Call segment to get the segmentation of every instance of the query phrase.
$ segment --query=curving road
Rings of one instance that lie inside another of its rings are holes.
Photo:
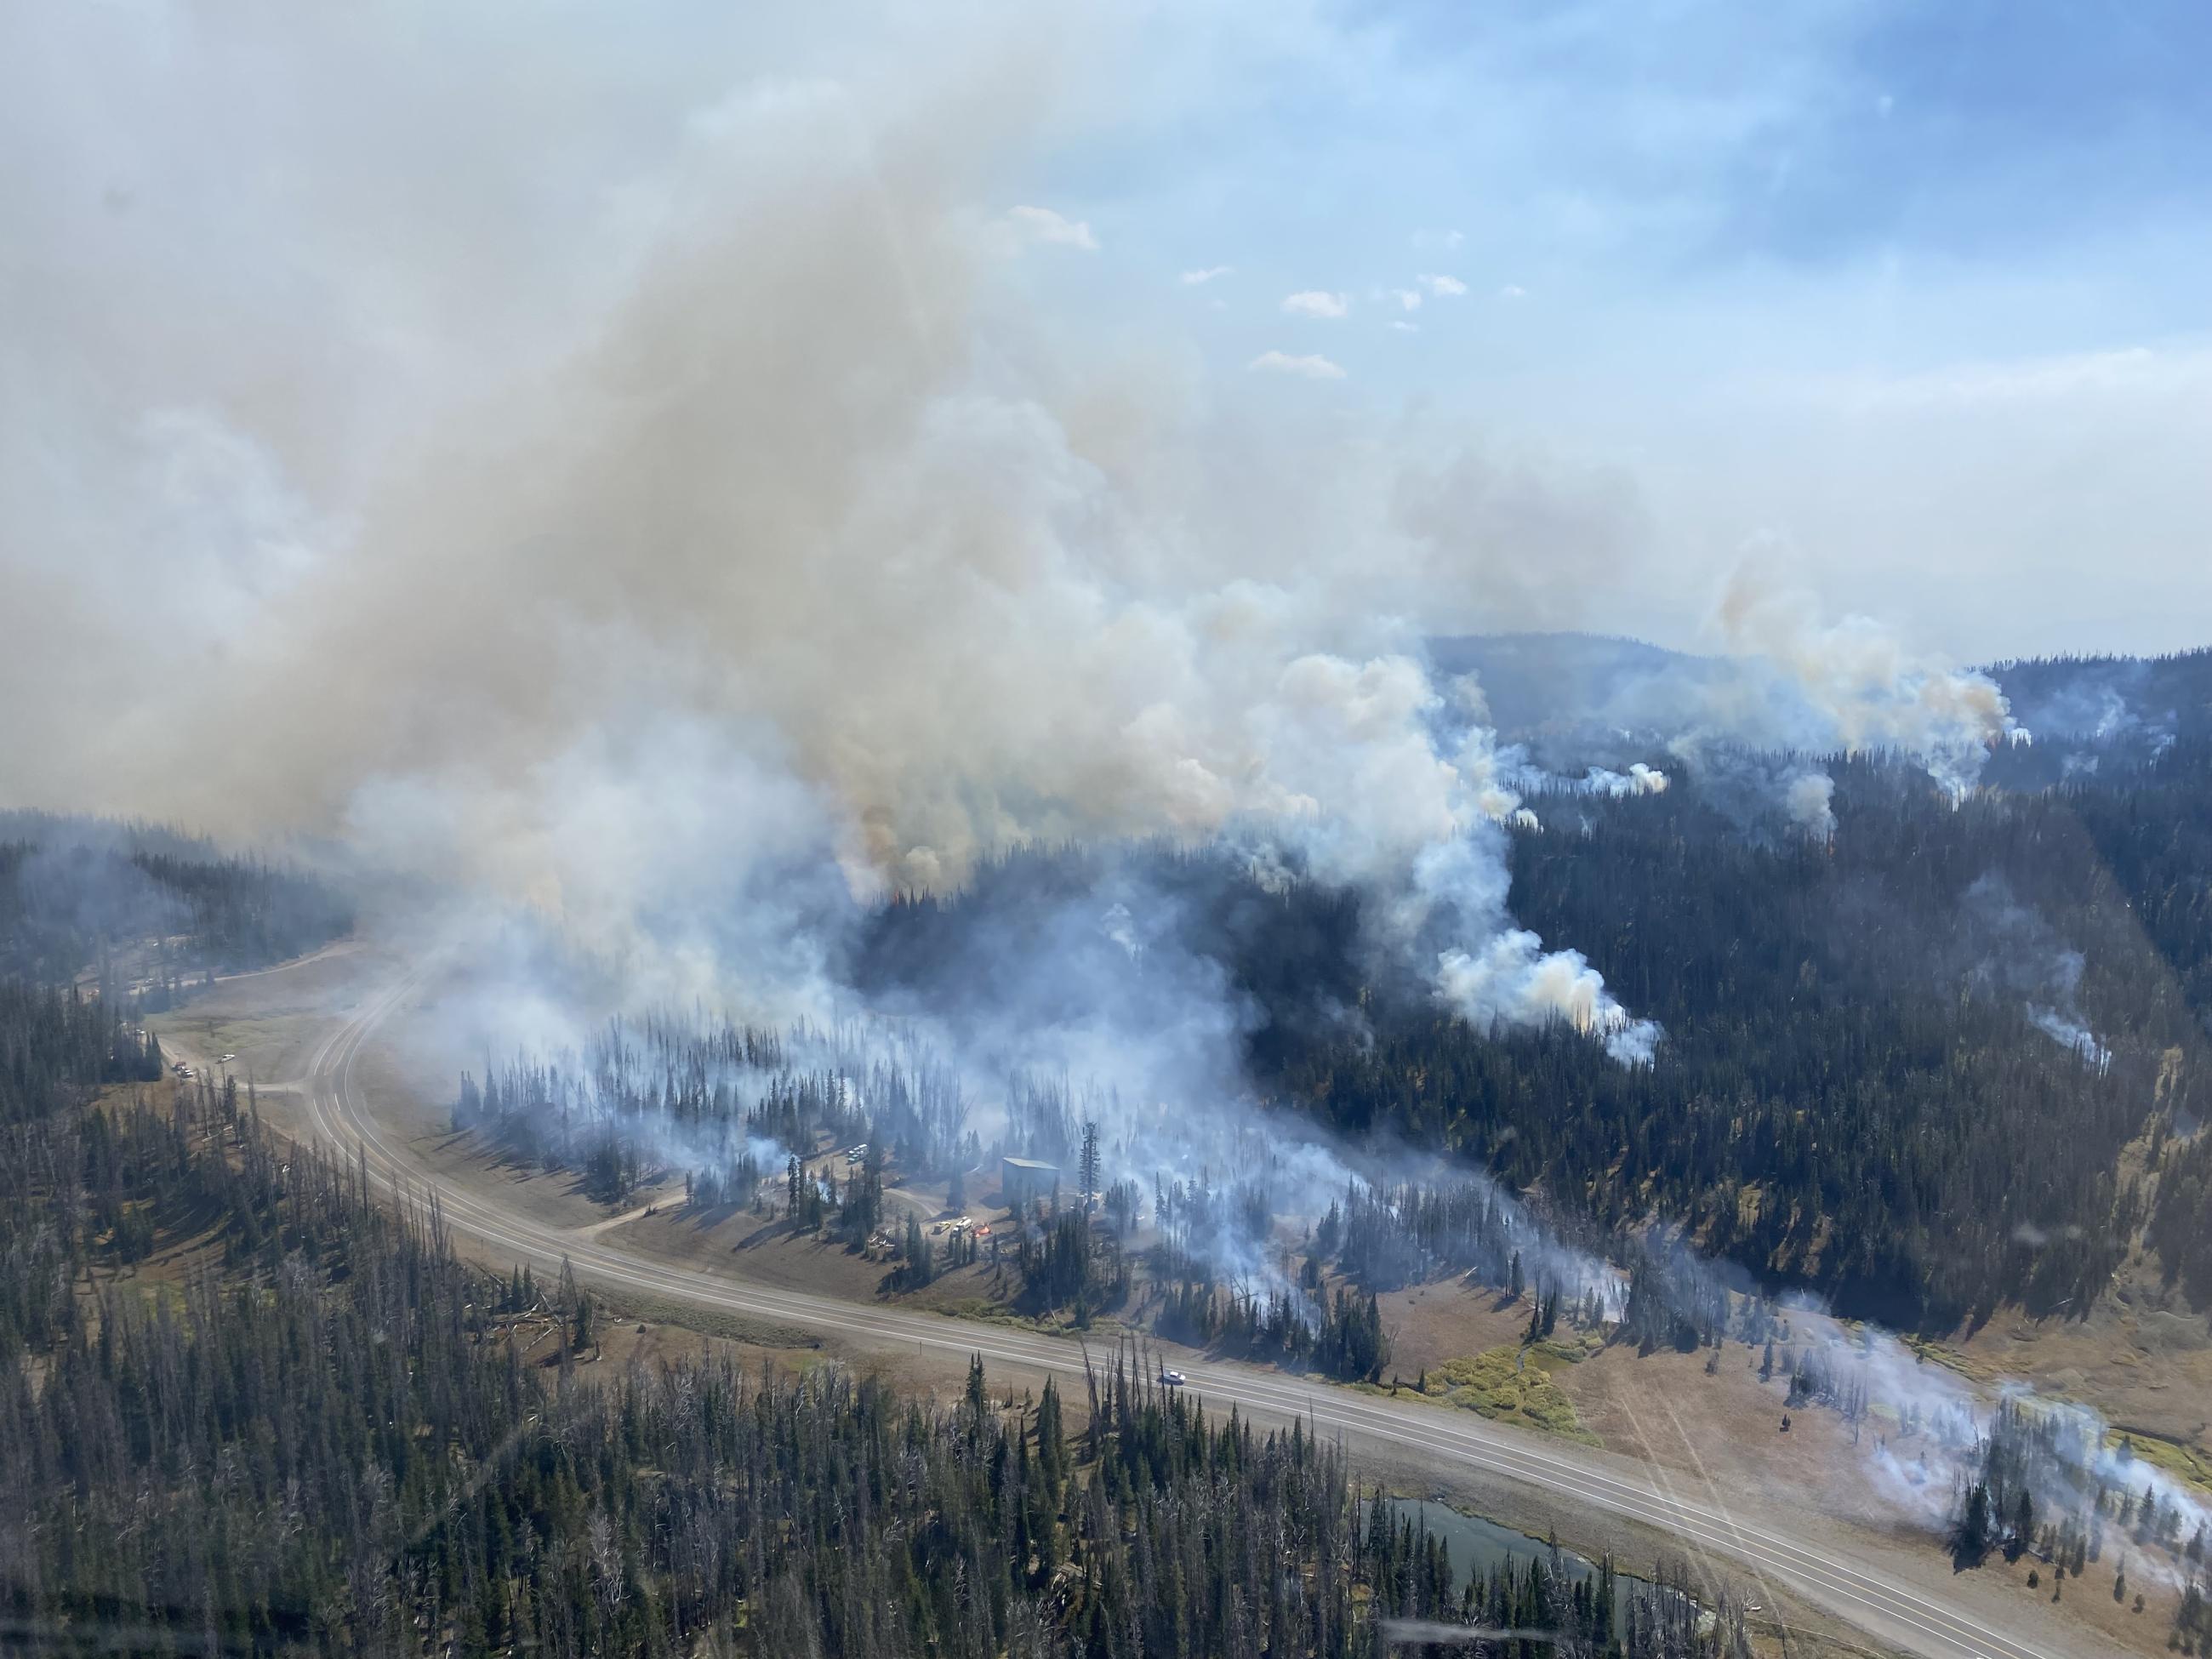
[[[1358,1443],[1522,1481],[1587,1507],[1648,1524],[1732,1564],[1771,1591],[1784,1588],[1878,1639],[1925,1659],[2082,1659],[2111,1650],[2092,1633],[2054,1626],[2029,1640],[1993,1625],[1985,1610],[1949,1602],[1936,1583],[1911,1581],[1795,1541],[1778,1532],[1771,1514],[1739,1521],[1717,1498],[1705,1504],[1680,1496],[1664,1472],[1433,1407],[1370,1396],[1236,1364],[1189,1362],[1190,1384],[1210,1401],[1279,1421],[1297,1417]],[[404,1204],[436,1203],[446,1224],[524,1261],[552,1267],[566,1256],[580,1277],[674,1301],[828,1333],[901,1340],[957,1355],[1080,1376],[1086,1358],[1080,1345],[1066,1338],[763,1286],[641,1256],[589,1235],[550,1227],[448,1182],[392,1143],[365,1105],[354,1072],[368,1038],[426,976],[421,969],[378,990],[314,1050],[301,1090],[313,1130],[349,1158],[358,1154]],[[1942,1571],[1940,1556],[1928,1549],[1931,1580]]]

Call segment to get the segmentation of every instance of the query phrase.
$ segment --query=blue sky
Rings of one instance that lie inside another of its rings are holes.
[[[1690,639],[1711,577],[1752,541],[1782,553],[1832,605],[1894,614],[1919,636],[1969,654],[2106,645],[2160,649],[2212,639],[2212,492],[2201,459],[2212,439],[2212,106],[2200,83],[2212,50],[2212,9],[2173,0],[2090,5],[1595,3],[1360,5],[1169,45],[1140,31],[1128,46],[1148,92],[1083,123],[1024,185],[1094,231],[1098,253],[1024,278],[1107,325],[1181,331],[1224,380],[1249,362],[1326,358],[1341,379],[1290,374],[1304,393],[1340,407],[1422,406],[1472,420],[1501,448],[1629,469],[1650,502],[1658,544],[1604,624]],[[1343,297],[1343,315],[1285,314],[1284,299],[1304,292]],[[1424,288],[1425,274],[1465,284],[1453,298]]]
[[[1924,265],[1946,289],[1969,278],[2062,289],[2039,314],[2008,307],[1987,322],[1990,346],[2015,350],[2095,348],[2118,331],[2186,332],[2203,321],[2203,267],[2148,255],[2203,245],[2212,206],[2212,100],[2202,95],[2201,67],[2212,52],[2212,12],[2172,0],[2074,6],[1966,3],[1949,6],[1674,4],[1370,6],[1323,15],[1327,27],[1272,50],[1218,51],[1216,99],[1099,132],[1054,160],[1053,173],[1091,218],[1134,250],[1238,265],[1248,280],[1358,286],[1410,276],[1407,240],[1421,230],[1460,232],[1452,263],[1490,292],[1507,283],[1642,306],[1765,283],[1814,283]],[[1926,354],[1948,360],[1960,343],[1949,325]]]

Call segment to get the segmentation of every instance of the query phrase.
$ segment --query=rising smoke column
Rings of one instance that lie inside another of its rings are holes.
[[[1768,745],[1811,752],[1894,748],[1912,757],[1955,801],[1973,787],[1991,748],[2020,734],[2000,688],[1986,676],[1908,649],[1893,631],[1863,615],[1825,621],[1810,595],[1763,580],[1756,565],[1747,562],[1732,574],[1717,611],[1717,624],[1744,669],[1735,690],[1742,734],[1770,733]],[[1814,803],[1809,790],[1794,785],[1790,810],[1802,822],[1816,817],[1825,803]]]
[[[1996,684],[1984,674],[1909,648],[1892,629],[1861,614],[1829,620],[1813,595],[1771,579],[1763,561],[1747,557],[1731,573],[1711,622],[1724,653],[1624,672],[1589,711],[1589,731],[1602,753],[1631,732],[1660,744],[1698,777],[1707,799],[1752,834],[1763,836],[1778,820],[1793,832],[1826,842],[1834,836],[1833,782],[1816,757],[1844,751],[1894,750],[1915,764],[1955,804],[1976,786],[1990,752],[2001,743],[2028,741]],[[1630,793],[1641,780],[1593,767],[1588,787]]]
[[[1111,233],[1008,183],[1005,161],[1079,135],[1122,21],[1107,10],[963,29],[896,23],[825,58],[732,24],[647,46],[606,103],[553,115],[461,20],[434,26],[435,48],[408,50],[303,13],[225,14],[179,33],[167,58],[84,21],[51,24],[80,61],[161,96],[95,131],[71,101],[22,88],[51,139],[52,173],[7,179],[60,248],[90,236],[65,210],[128,155],[161,210],[114,215],[79,262],[98,282],[47,283],[5,325],[16,392],[51,405],[52,437],[0,490],[0,546],[54,602],[42,638],[116,662],[115,676],[3,738],[11,787],[210,823],[340,835],[382,863],[536,907],[667,996],[730,991],[777,1013],[834,992],[841,914],[893,892],[957,886],[984,852],[1027,840],[1204,837],[1260,823],[1326,877],[1374,889],[1447,997],[1446,952],[1482,953],[1505,927],[1497,784],[1481,752],[1439,748],[1413,625],[1451,611],[1462,573],[1393,523],[1396,459],[1227,398],[1164,356],[1105,352],[1042,326],[1030,295],[1112,254]],[[175,592],[159,556],[190,544],[222,604],[138,651],[59,578],[87,564]],[[1611,1006],[1533,948],[1469,1005],[1486,1017],[1611,1027]],[[532,45],[536,64],[597,64],[607,43],[572,18]],[[321,190],[287,193],[245,161],[281,153]],[[11,703],[55,669],[37,660],[0,673]],[[1537,520],[1547,483],[1530,473],[1513,492]],[[379,111],[409,110],[407,143],[389,143]],[[783,53],[836,73],[765,71]],[[381,250],[373,284],[352,254]]]
[[[2067,944],[2045,916],[2019,900],[2007,880],[1992,872],[1976,879],[1960,900],[1961,944],[1967,955],[1963,966],[1966,981],[1978,991],[2017,1000],[2028,1021],[2065,1048],[2100,1069],[2110,1066],[2112,1050],[2094,1035],[2079,1000],[2087,963],[2082,951]]]
[[[1,190],[21,246],[0,314],[0,422],[39,441],[0,445],[0,555],[19,629],[0,661],[0,786],[15,798],[349,836],[372,859],[487,901],[539,910],[641,1001],[713,994],[773,1018],[836,1006],[842,931],[884,892],[956,885],[988,849],[1028,838],[1238,836],[1367,893],[1383,941],[1478,1024],[1560,1021],[1642,1059],[1652,1036],[1577,957],[1511,926],[1503,826],[1528,821],[1481,721],[1443,744],[1414,634],[1468,625],[1469,596],[1566,568],[1600,572],[1635,530],[1618,481],[1586,491],[1537,472],[1425,459],[1411,489],[1382,432],[1314,431],[1230,403],[1176,352],[1051,338],[1024,294],[1115,246],[1108,218],[1042,206],[1004,158],[1048,150],[1116,98],[1116,10],[892,19],[663,23],[663,32],[546,12],[523,39],[441,7],[395,31],[319,8],[172,9],[158,30],[99,8],[21,8],[0,49]],[[2001,712],[1974,683],[1753,595],[1724,607],[1732,641],[1771,664],[1777,695],[1710,709],[1703,729],[1813,747],[1896,742],[1965,781]],[[1156,1095],[1194,1099],[1237,1014],[1194,980],[1200,1016],[1172,1051],[1126,1024],[1079,1032],[1095,1053],[1139,1051]],[[1103,927],[1139,939],[1142,902]]]

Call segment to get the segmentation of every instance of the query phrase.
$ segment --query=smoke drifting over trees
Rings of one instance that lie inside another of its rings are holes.
[[[0,52],[0,99],[46,142],[9,147],[0,193],[42,255],[12,267],[0,321],[0,420],[40,441],[0,445],[0,563],[19,629],[1,671],[0,802],[183,816],[223,833],[329,836],[433,895],[431,933],[477,945],[516,908],[606,970],[612,995],[570,997],[545,957],[519,951],[486,972],[463,1019],[501,1046],[464,1111],[627,1187],[638,1144],[668,1136],[717,1191],[754,1186],[790,1142],[908,1104],[919,1160],[949,1159],[972,1103],[985,1133],[1024,1128],[1021,1079],[1066,1079],[1099,1107],[1109,1182],[1238,1167],[1269,1204],[1316,1220],[1343,1194],[1357,1278],[1534,1255],[1513,1194],[1538,1182],[1612,1246],[1659,1214],[1770,1290],[1819,1290],[1856,1311],[1936,1327],[2006,1301],[2087,1304],[2143,1221],[2180,1285],[2203,1294],[2205,1143],[2181,1148],[2153,1200],[2116,1178],[2124,1145],[2195,1128],[2209,980],[2201,747],[2117,672],[2101,688],[2013,665],[2069,737],[2128,732],[2140,765],[2062,803],[2110,872],[2066,860],[2056,797],[1997,800],[1974,786],[2028,764],[2004,689],[1747,570],[1716,602],[1717,658],[1595,675],[1589,708],[1557,731],[1514,732],[1433,636],[1575,616],[1571,591],[1639,554],[1647,526],[1632,480],[1506,458],[1502,443],[1419,411],[1314,419],[1226,393],[1176,349],[1056,337],[1029,295],[1110,240],[1113,228],[1024,202],[1004,157],[1084,137],[1133,84],[1108,12],[842,30],[762,17],[613,40],[587,17],[545,17],[522,46],[441,15],[406,38],[306,8],[224,11],[154,39],[88,9],[51,9],[21,52]],[[117,927],[198,917],[228,963],[320,937],[264,869],[200,882],[161,848],[102,853],[100,904],[64,903],[45,852],[0,853],[22,917],[67,916],[24,962],[46,975]],[[1183,1312],[1201,1332],[1266,1322],[1222,1310],[1209,1278],[1290,1297],[1254,1228],[1212,1228]],[[1709,1339],[1688,1255],[1626,1286],[1638,1340]],[[1344,1297],[1314,1319],[1347,1376],[1382,1363],[1375,1304]],[[1556,1244],[1567,1291],[1617,1291],[1596,1252]],[[867,1030],[802,1081],[781,1046]],[[913,1431],[948,1483],[950,1421]]]
[[[1083,257],[1085,243],[1006,237],[998,167],[1009,147],[1079,137],[1118,38],[1112,21],[921,33],[896,26],[811,77],[708,71],[769,50],[735,23],[646,51],[626,82],[554,123],[525,77],[431,77],[423,66],[494,50],[457,22],[421,52],[307,16],[260,13],[182,32],[160,65],[94,19],[57,25],[56,52],[101,46],[118,82],[158,79],[160,106],[94,143],[58,88],[22,89],[57,131],[54,179],[9,181],[61,246],[103,239],[96,283],[33,270],[11,395],[59,410],[55,437],[0,496],[10,572],[40,587],[53,624],[0,683],[10,706],[52,678],[52,650],[109,659],[87,693],[3,739],[9,787],[25,797],[187,812],[211,826],[339,830],[372,858],[539,903],[676,991],[736,988],[793,1013],[819,992],[821,940],[843,893],[957,885],[984,851],[1035,838],[1211,836],[1233,824],[1297,849],[1319,872],[1386,891],[1447,1000],[1484,1019],[1567,1018],[1639,1058],[1653,1037],[1586,970],[1510,927],[1492,820],[1516,807],[1449,684],[1423,668],[1419,632],[1480,620],[1491,577],[1534,580],[1550,543],[1612,548],[1634,521],[1615,479],[1487,465],[1458,432],[1333,436],[1212,396],[1174,367],[1054,342],[1024,324],[1036,260]],[[1723,616],[1853,742],[1906,742],[1951,767],[2002,723],[1985,683],[1933,672],[1764,599],[1730,597]],[[188,533],[220,665],[197,627],[145,644],[59,579],[90,562],[177,590],[175,544]],[[369,283],[347,257],[401,198],[423,204]],[[306,198],[233,163],[240,153],[295,153],[324,186]],[[95,231],[66,216],[66,191],[108,190],[114,174],[138,180]],[[122,752],[171,752],[187,732],[227,734],[171,773],[118,765]],[[544,27],[540,71],[592,45],[574,20]],[[377,112],[403,107],[410,142],[364,143]],[[220,180],[241,193],[203,231],[187,216]],[[266,100],[263,51],[303,95]],[[161,121],[226,112],[175,145]],[[204,307],[205,327],[163,331],[173,306]]]
[[[0,1212],[0,1362],[36,1364],[38,1379],[0,1401],[0,1469],[9,1495],[0,1565],[19,1640],[59,1649],[414,1651],[433,1638],[459,1652],[661,1653],[699,1644],[759,1655],[1155,1651],[1182,1639],[1209,1650],[1346,1656],[1376,1652],[1379,1618],[1538,1620],[1573,1652],[1621,1651],[1633,1659],[1716,1659],[1742,1651],[1741,1610],[1701,1623],[1684,1587],[1616,1583],[1610,1562],[1589,1589],[1539,1568],[1457,1589],[1442,1543],[1371,1511],[1342,1454],[1297,1425],[1264,1436],[1115,1365],[1089,1377],[1086,1421],[1071,1423],[1059,1388],[1004,1404],[977,1361],[960,1401],[927,1407],[825,1366],[796,1383],[709,1355],[582,1383],[592,1307],[572,1281],[489,1280],[455,1261],[440,1229],[396,1220],[372,1200],[366,1173],[273,1142],[234,1084],[184,1090],[167,1111],[142,1100],[86,1109],[99,1084],[137,1077],[112,1010],[0,989],[0,1043],[38,1060],[0,1077],[0,1173],[24,1200]],[[112,1279],[143,1254],[158,1225],[212,1238],[237,1280],[202,1267],[182,1296],[149,1304]],[[526,1358],[526,1335],[550,1328],[558,1367]],[[100,1298],[70,1290],[94,1266],[110,1276]]]
[[[152,825],[24,811],[0,811],[0,974],[58,981],[91,973],[106,995],[137,998],[142,1008],[165,1006],[179,988],[216,973],[252,969],[318,946],[351,927],[351,908],[332,887],[284,864],[226,854],[207,841]]]

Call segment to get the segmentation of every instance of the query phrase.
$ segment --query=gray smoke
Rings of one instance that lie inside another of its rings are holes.
[[[1635,550],[1641,509],[1622,479],[1528,465],[1417,416],[1326,426],[1222,395],[1176,346],[1057,337],[1031,296],[1114,246],[1109,212],[1042,202],[1011,158],[1045,154],[1157,95],[1129,67],[1125,9],[973,7],[887,17],[708,11],[657,20],[547,11],[521,32],[455,5],[388,27],[337,9],[175,7],[157,20],[95,7],[15,7],[0,21],[0,204],[11,230],[0,341],[0,573],[15,629],[0,660],[0,802],[173,816],[222,830],[343,836],[365,860],[440,884],[445,910],[422,937],[464,942],[483,969],[483,1024],[538,1051],[572,1046],[605,1009],[705,1001],[769,1021],[852,1014],[842,947],[857,915],[892,891],[955,888],[988,852],[1024,841],[1231,840],[1254,861],[1358,887],[1380,950],[1478,1024],[1565,1023],[1633,1064],[1664,1055],[1572,946],[1518,929],[1507,908],[1506,838],[1534,821],[1478,705],[1425,668],[1422,634],[1565,614],[1547,595]],[[1121,1169],[1267,1169],[1302,1204],[1354,1174],[1346,1158],[1252,1118],[1235,1054],[1247,1012],[1170,938],[1164,895],[1106,890],[1051,912],[1030,1000],[972,1009],[943,1036],[982,1107],[1024,1066],[1061,1070],[1109,1103]],[[1722,744],[1905,747],[1955,793],[2008,726],[1994,687],[1746,581],[1721,607],[1724,639],[1753,667],[1705,683],[1620,688],[1693,763]],[[1158,14],[1149,55],[1204,63],[1212,25]],[[591,968],[562,977],[507,941],[520,912]],[[1784,778],[1792,816],[1818,830],[1825,779]],[[1094,950],[1144,960],[1135,991],[1093,968]]]
[[[1954,802],[1975,787],[1995,745],[2028,740],[1994,679],[1907,645],[1895,632],[1866,616],[1826,617],[1815,598],[1770,575],[1767,561],[1748,556],[1730,576],[1708,624],[1716,654],[1686,656],[1635,643],[1572,635],[1436,641],[1440,655],[1487,676],[1495,670],[1509,738],[1553,776],[1583,770],[1589,789],[1628,793],[1638,780],[1630,760],[1664,752],[1698,779],[1701,793],[1755,837],[1782,831],[1826,840],[1834,831],[1829,800],[1832,785],[1815,757],[1842,752],[1888,750],[1907,757]]]
[[[2031,1024],[2100,1070],[2110,1064],[2111,1050],[2094,1033],[2080,1005],[2079,995],[2087,962],[2081,952],[2066,944],[2041,914],[2019,900],[2004,878],[1993,872],[1976,879],[1961,899],[1960,915],[1967,982],[1979,991],[2017,1000]]]
[[[1832,780],[1805,756],[1892,749],[1909,757],[1955,803],[1975,787],[1989,754],[2000,743],[2027,740],[2027,732],[2013,720],[2001,690],[1986,675],[1909,650],[1892,631],[1863,615],[1827,621],[1811,596],[1774,584],[1748,561],[1732,577],[1714,620],[1731,654],[1673,667],[1636,686],[1633,695],[1668,726],[1668,750],[1698,775],[1710,797],[1756,834],[1759,822],[1775,814],[1795,831],[1826,842],[1833,838]]]
[[[1411,618],[1450,616],[1537,524],[1546,547],[1581,536],[1583,483],[1518,467],[1478,537],[1408,536],[1395,520],[1411,447],[1322,466],[1296,417],[1216,404],[1176,362],[1054,337],[1027,298],[1110,245],[1110,229],[1013,194],[1005,160],[1079,136],[1124,25],[1111,8],[1044,21],[986,8],[965,27],[821,32],[701,22],[641,42],[580,16],[547,23],[522,71],[459,13],[404,43],[306,11],[198,13],[160,47],[74,12],[15,18],[0,100],[39,163],[0,174],[0,195],[39,247],[3,320],[9,427],[43,439],[6,447],[0,533],[9,584],[46,622],[0,671],[0,758],[11,795],[179,814],[219,829],[333,834],[383,864],[538,908],[658,995],[714,994],[790,1015],[835,996],[825,929],[839,902],[957,885],[982,854],[1020,842],[1241,834],[1292,848],[1319,874],[1382,892],[1443,995],[1491,1018],[1627,1026],[1583,965],[1509,935],[1495,822],[1518,809],[1483,743],[1442,744]],[[547,88],[615,57],[581,105]],[[1464,445],[1429,433],[1418,453],[1456,466]],[[52,692],[84,659],[106,665],[67,699]],[[1512,946],[1473,991],[1461,963]],[[73,96],[95,74],[125,96]]]
[[[1765,580],[1756,563],[1747,562],[1732,577],[1717,612],[1717,626],[1746,670],[1734,695],[1751,704],[1728,729],[1740,738],[1757,732],[1763,721],[1772,736],[1765,745],[1813,752],[1895,748],[1912,757],[1955,799],[1974,787],[1990,750],[2020,735],[2000,689],[1985,675],[1907,648],[1894,633],[1872,619],[1854,614],[1827,622],[1811,597]]]

